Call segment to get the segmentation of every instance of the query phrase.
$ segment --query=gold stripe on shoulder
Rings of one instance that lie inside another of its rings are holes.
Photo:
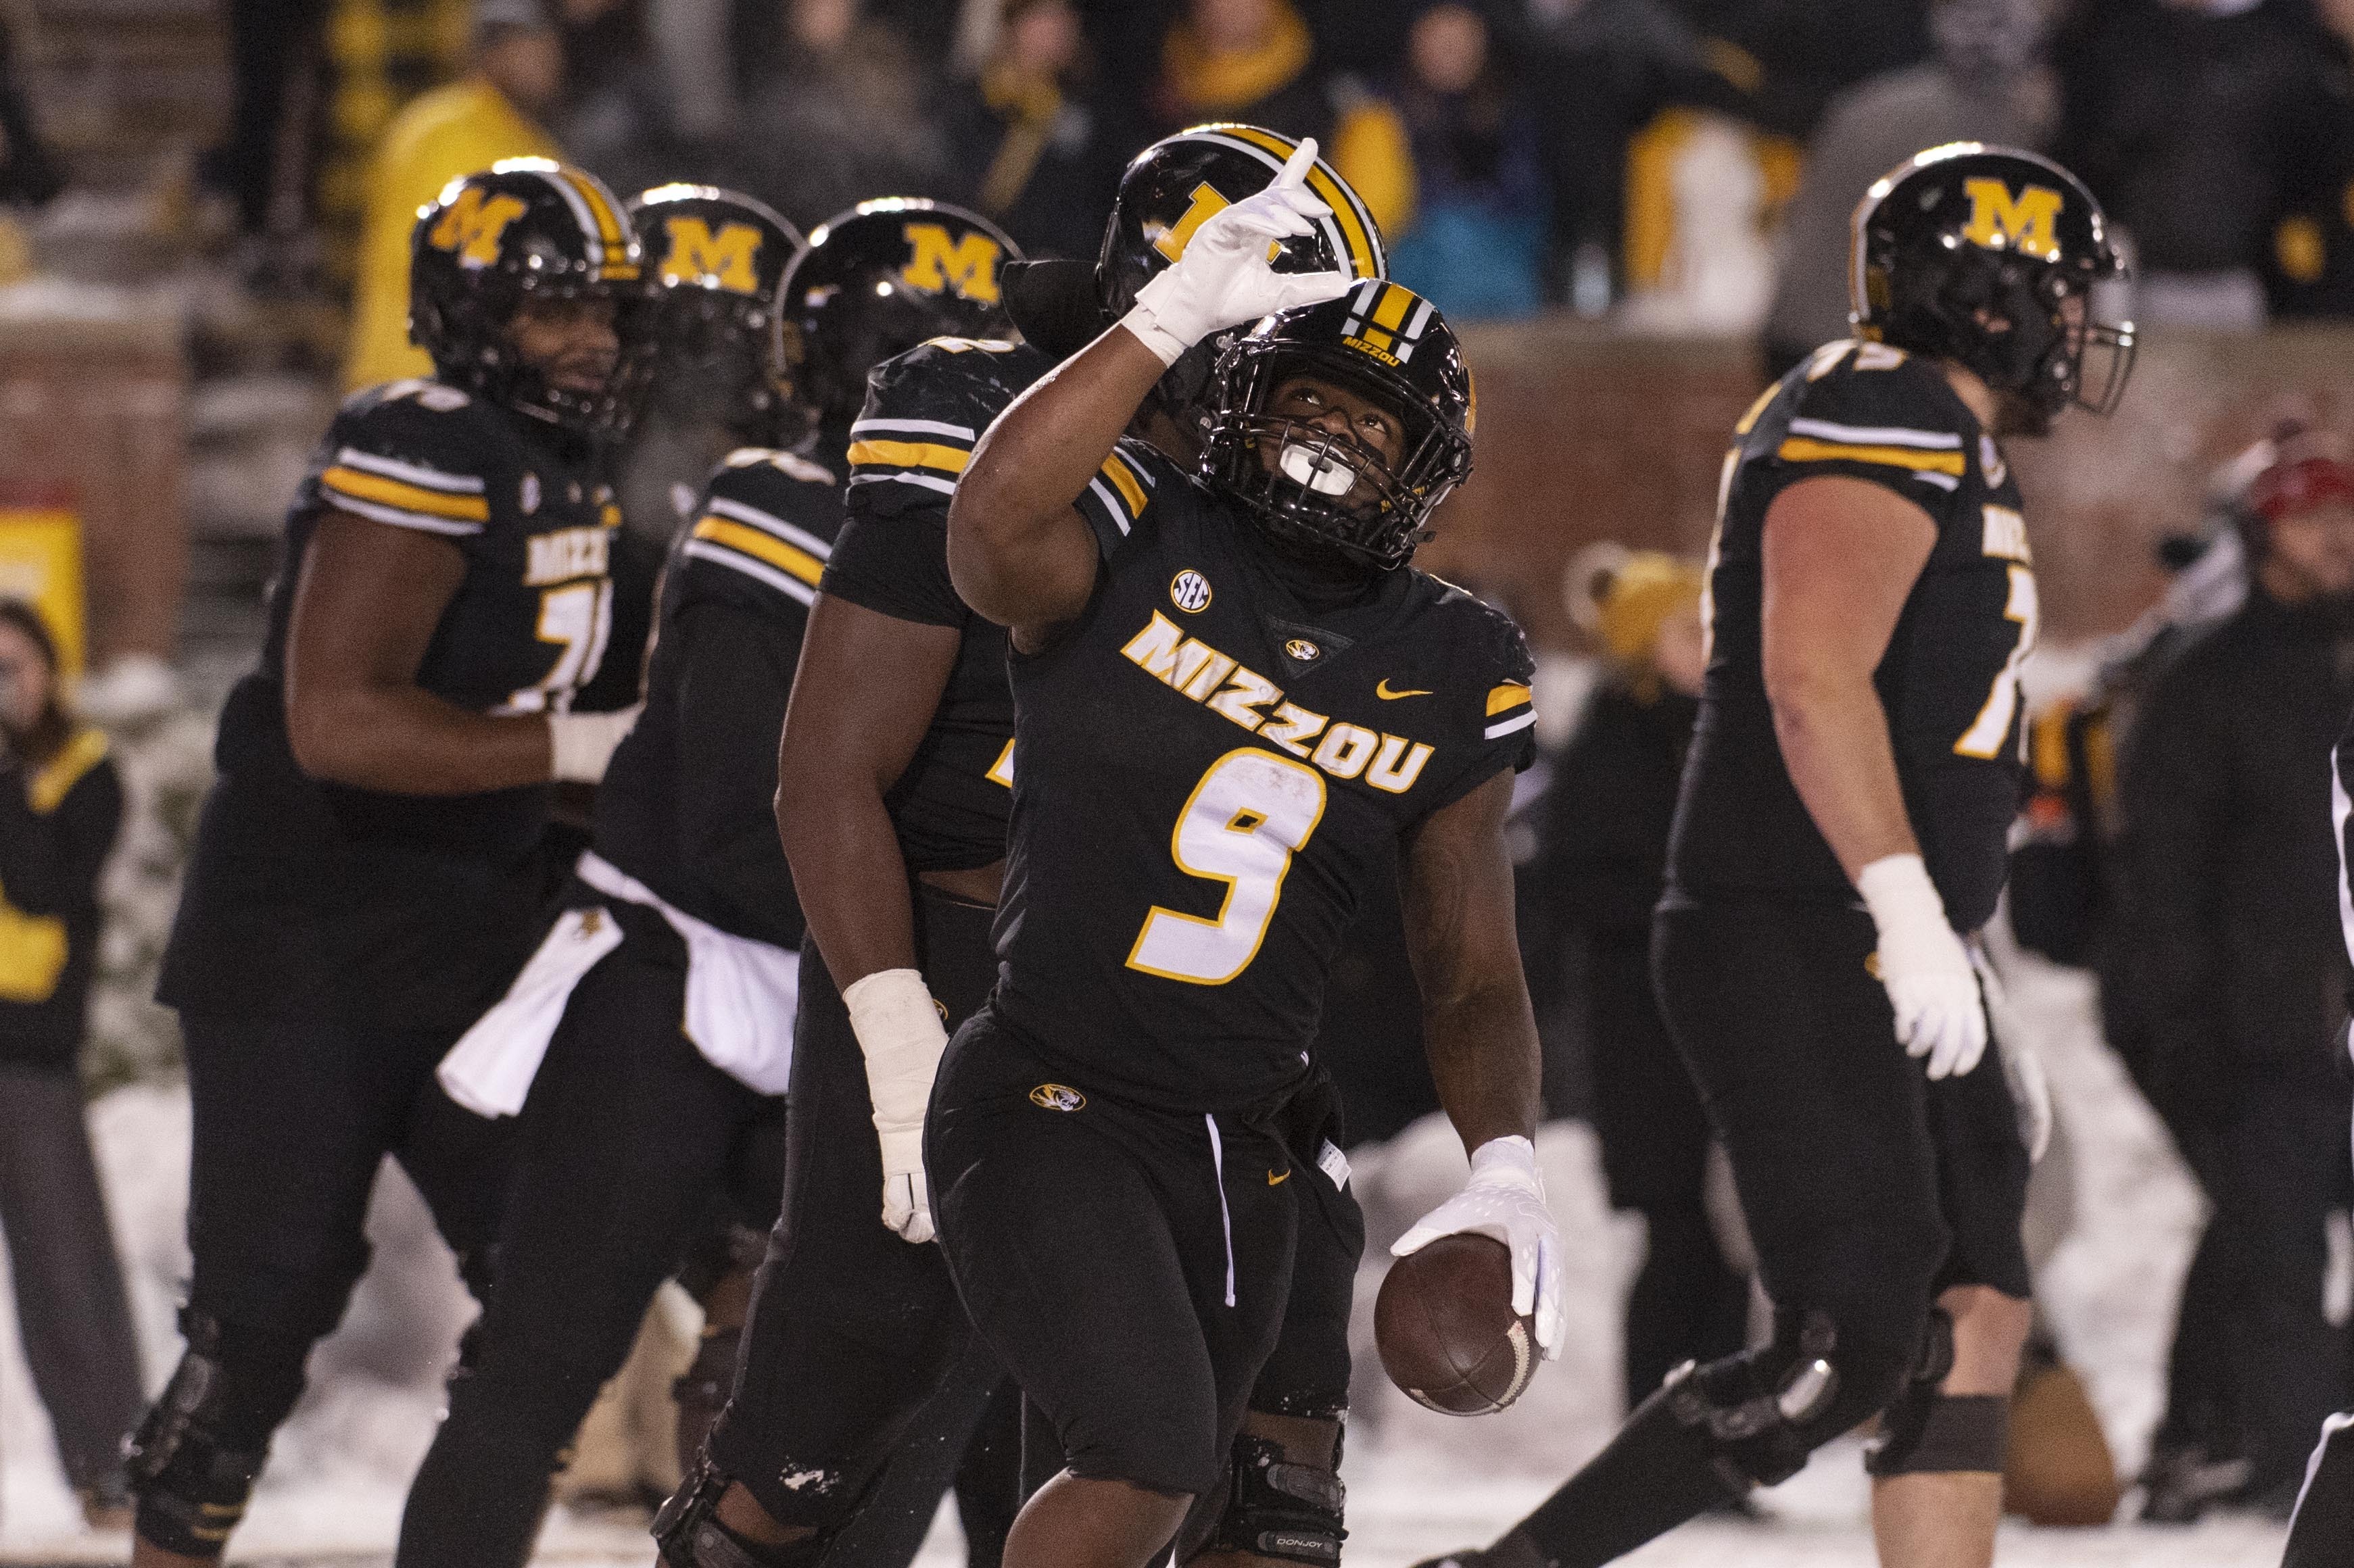
[[[108,755],[110,745],[107,735],[92,726],[78,729],[58,754],[29,777],[27,787],[28,801],[34,810],[44,815],[54,811],[76,785]]]
[[[847,460],[853,466],[868,465],[929,468],[950,473],[961,473],[970,461],[970,450],[941,444],[865,439],[853,442],[847,450]]]
[[[691,536],[720,545],[764,562],[812,587],[819,585],[824,564],[815,556],[758,530],[716,515],[705,515],[695,524]]]
[[[1487,696],[1486,714],[1490,716],[1530,702],[1532,696],[1532,688],[1526,684],[1518,683],[1507,683],[1495,686]]]
[[[439,518],[481,523],[490,521],[489,500],[482,494],[454,494],[424,488],[386,476],[338,465],[324,470],[319,482],[331,496],[338,494]]]
[[[1143,487],[1124,459],[1116,450],[1101,466],[1100,471],[1119,492],[1126,504],[1131,519],[1140,517],[1147,505],[1147,498]]]
[[[1850,461],[1903,468],[1914,471],[1941,473],[1959,477],[1965,473],[1966,458],[1961,451],[1933,451],[1886,446],[1863,445],[1821,441],[1805,438],[1786,439],[1776,455],[1784,461]]]

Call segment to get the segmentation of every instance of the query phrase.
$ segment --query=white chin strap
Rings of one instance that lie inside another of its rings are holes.
[[[1328,452],[1288,441],[1278,456],[1278,469],[1283,475],[1313,493],[1332,497],[1345,496],[1354,488],[1357,471]]]

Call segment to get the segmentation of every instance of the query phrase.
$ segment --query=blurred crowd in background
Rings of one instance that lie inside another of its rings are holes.
[[[1773,282],[1772,235],[1787,262],[1766,335],[1779,348],[1802,352],[1842,327],[1845,221],[1858,183],[1924,144],[1967,135],[2040,148],[2082,173],[2137,248],[2144,319],[2253,328],[2270,315],[2354,312],[2354,3],[2323,0],[227,0],[234,96],[226,138],[202,159],[196,183],[260,289],[343,291],[389,264],[414,206],[449,176],[503,156],[559,150],[623,191],[684,178],[757,194],[804,229],[878,190],[950,198],[996,217],[1033,256],[1092,252],[1118,167],[1155,135],[1221,117],[1317,137],[1392,237],[1395,273],[1459,318],[1521,316],[1556,304],[1593,316],[1665,287],[1699,294],[1697,327],[1754,327]],[[62,180],[18,94],[0,91],[0,198],[44,200]]]

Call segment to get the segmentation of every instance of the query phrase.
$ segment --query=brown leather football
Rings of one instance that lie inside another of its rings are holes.
[[[1375,1305],[1375,1340],[1384,1371],[1400,1389],[1426,1408],[1456,1415],[1482,1415],[1505,1409],[1524,1392],[1539,1361],[1532,1319],[1512,1312],[1511,1254],[1505,1245],[1483,1234],[1446,1235],[1393,1264],[1381,1287]]]

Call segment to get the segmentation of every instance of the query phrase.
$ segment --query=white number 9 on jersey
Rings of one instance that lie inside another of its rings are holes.
[[[1129,968],[1173,980],[1216,986],[1233,980],[1255,958],[1273,916],[1293,856],[1307,842],[1320,821],[1325,806],[1325,784],[1315,769],[1264,750],[1246,747],[1228,753],[1210,768],[1194,789],[1172,833],[1172,856],[1180,869],[1191,875],[1228,885],[1218,916],[1208,920],[1155,906],[1150,910],[1126,961]]]

